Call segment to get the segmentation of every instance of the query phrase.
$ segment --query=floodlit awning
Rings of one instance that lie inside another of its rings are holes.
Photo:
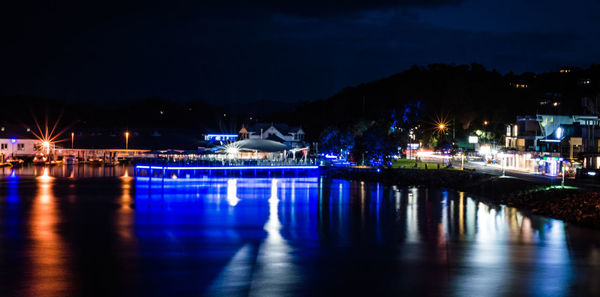
[[[291,149],[289,147],[282,143],[270,140],[262,139],[247,139],[228,144],[234,146],[241,152],[280,152]]]

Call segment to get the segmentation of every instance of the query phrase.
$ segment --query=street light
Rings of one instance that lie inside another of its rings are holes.
[[[73,150],[74,144],[74,132],[71,132],[71,143],[72,141],[71,147]]]
[[[444,122],[438,122],[435,127],[438,131],[438,133],[443,133],[448,128],[448,124]]]
[[[127,130],[124,135],[125,135],[126,145],[126,150],[128,150],[128,143],[129,133]]]

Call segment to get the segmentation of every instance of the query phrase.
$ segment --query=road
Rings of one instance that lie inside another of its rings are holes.
[[[560,185],[562,181],[562,177],[555,177],[543,175],[535,173],[529,173],[513,170],[505,170],[505,175],[508,176],[524,180],[541,184],[554,185]],[[465,169],[473,169],[479,172],[499,176],[503,174],[501,166],[487,165],[482,162],[465,162]],[[597,191],[600,189],[600,183],[592,179],[565,179],[565,186],[572,186]]]
[[[561,185],[562,178],[543,175],[535,173],[528,173],[514,170],[510,170],[506,169],[504,175],[517,178],[528,181],[542,184],[557,185]],[[499,176],[503,174],[502,168],[497,166],[491,165],[487,165],[482,162],[466,162],[464,165],[465,169],[473,169],[479,172]],[[565,184],[569,184],[574,182],[571,180],[565,180]]]

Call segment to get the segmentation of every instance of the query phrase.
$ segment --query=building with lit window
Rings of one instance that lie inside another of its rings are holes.
[[[505,145],[506,148],[519,151],[537,151],[536,140],[541,133],[539,124],[536,117],[532,116],[518,116],[516,123],[510,124],[506,126]]]
[[[208,133],[204,135],[204,140],[208,142],[219,144],[222,144],[236,141],[238,139],[238,135],[237,134],[233,134],[213,133]]]
[[[0,128],[0,163],[8,159],[13,158],[33,157],[39,150],[41,142],[37,139],[34,136],[28,128],[16,127],[9,127],[3,124]]]
[[[557,115],[539,114],[534,117],[530,116],[518,117],[516,123],[507,125],[505,139],[506,156],[511,159],[507,161],[511,166],[529,168],[536,163],[529,164],[525,161],[543,158],[556,161],[563,159],[573,163],[581,162],[584,168],[598,168],[600,164],[598,153],[600,134],[599,117],[587,115]]]
[[[563,115],[536,115],[542,134],[536,138],[539,147],[539,151],[548,152],[554,152],[558,153],[563,157],[569,160],[574,160],[579,158],[579,154],[584,152],[597,153],[598,145],[598,133],[600,129],[595,129],[598,125],[598,116],[580,115],[567,116]]]

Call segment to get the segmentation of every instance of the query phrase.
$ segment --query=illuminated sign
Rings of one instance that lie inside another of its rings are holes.
[[[476,136],[469,136],[468,138],[468,142],[472,144],[474,144],[478,143],[478,137]]]
[[[206,134],[205,136],[205,140],[210,141],[233,141],[237,139],[239,135],[235,134]]]

